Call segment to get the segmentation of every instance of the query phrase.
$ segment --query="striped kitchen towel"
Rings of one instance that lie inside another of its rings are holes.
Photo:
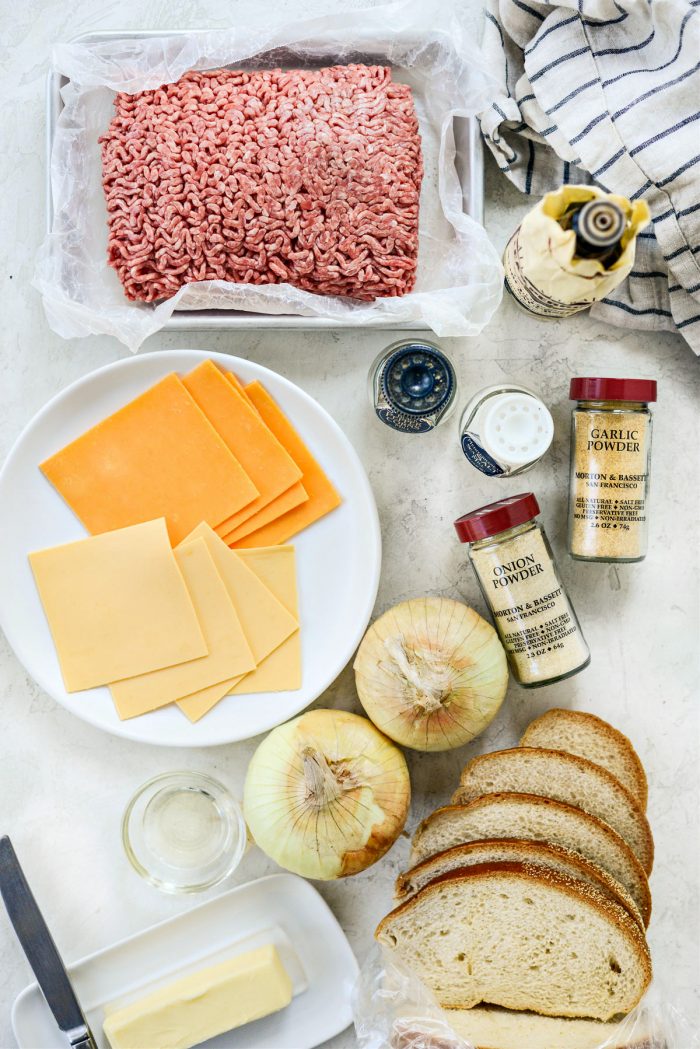
[[[520,189],[538,196],[564,183],[594,183],[605,190],[648,202],[654,225],[640,234],[635,265],[629,280],[592,308],[592,315],[618,325],[679,331],[696,353],[700,354],[700,0],[558,0],[547,3],[534,0],[488,0],[483,44],[491,71],[501,79],[501,93],[480,117],[483,134],[499,166]]]

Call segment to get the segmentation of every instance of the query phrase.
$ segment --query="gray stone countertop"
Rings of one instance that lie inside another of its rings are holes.
[[[456,358],[463,395],[506,378],[535,387],[553,410],[556,430],[552,451],[524,480],[494,481],[477,474],[462,457],[453,423],[425,437],[404,438],[372,422],[365,404],[365,381],[372,358],[392,338],[385,333],[164,333],[149,340],[143,352],[190,347],[239,355],[276,369],[308,391],[333,415],[352,441],[366,466],[379,507],[385,550],[377,613],[404,598],[431,593],[457,597],[485,612],[474,578],[451,528],[455,516],[502,495],[532,487],[593,654],[590,668],[570,680],[532,693],[511,685],[500,715],[482,736],[457,752],[409,755],[414,795],[408,830],[452,792],[462,765],[476,753],[513,744],[530,719],[555,704],[593,711],[629,734],[645,763],[650,783],[649,813],[657,845],[650,938],[658,981],[697,1029],[700,1025],[698,812],[700,719],[698,696],[700,461],[698,454],[699,364],[680,337],[603,326],[584,314],[562,323],[537,322],[506,300],[481,337],[445,342]],[[138,745],[102,733],[65,712],[33,682],[0,637],[0,831],[11,833],[57,942],[70,961],[193,905],[190,899],[161,896],[132,873],[120,848],[119,825],[125,802],[139,783],[158,772],[178,768],[210,771],[239,793],[256,740],[212,749],[178,751]],[[50,330],[30,281],[44,222],[44,80],[51,43],[94,29],[222,26],[246,15],[239,0],[99,1],[38,0],[4,7],[1,61],[3,82],[0,241],[4,289],[0,362],[0,455],[3,459],[22,428],[53,394],[92,370],[129,353],[107,337],[64,342]],[[571,562],[565,552],[570,376],[581,373],[655,376],[658,380],[649,556],[643,564],[616,567]],[[408,855],[405,837],[381,863],[351,880],[317,886],[341,922],[360,961],[367,955],[375,923],[391,905],[392,882]],[[13,1046],[10,1006],[31,975],[4,916],[0,913],[0,1047]],[[485,226],[500,249],[529,204],[488,162]],[[347,668],[317,705],[358,709],[351,670]],[[246,858],[231,884],[254,879],[276,868],[255,849]],[[274,0],[274,7],[293,15],[322,9],[312,0]],[[350,1049],[355,1039],[348,1030],[327,1047]]]

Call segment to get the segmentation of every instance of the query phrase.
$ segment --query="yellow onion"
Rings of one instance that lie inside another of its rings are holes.
[[[448,599],[427,597],[403,602],[382,615],[368,630],[359,648],[354,665],[358,695],[369,718],[387,735],[400,744],[420,751],[441,751],[461,746],[483,731],[495,716],[505,696],[508,674],[505,653],[493,627],[468,605]]]
[[[281,866],[304,877],[326,880],[358,873],[377,861],[391,847],[404,826],[410,803],[410,779],[404,755],[366,719],[346,711],[313,710],[273,730],[257,749],[248,768],[244,793],[244,816],[256,844]]]

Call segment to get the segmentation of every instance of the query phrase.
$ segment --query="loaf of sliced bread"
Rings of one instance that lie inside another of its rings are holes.
[[[472,760],[461,773],[461,785],[451,800],[457,804],[467,803],[483,794],[510,792],[538,795],[576,806],[607,823],[628,843],[648,874],[653,867],[653,839],[646,816],[632,796],[606,769],[581,757],[557,750],[518,747],[484,754]]]
[[[589,713],[557,708],[548,711],[529,725],[519,742],[521,746],[542,748],[565,751],[587,759],[607,769],[632,795],[645,812],[647,804],[648,792],[647,779],[641,762],[633,746],[627,737],[603,720]]]
[[[554,870],[516,863],[487,863],[441,875],[393,911],[377,926],[376,939],[394,950],[430,988],[443,1008],[470,1008],[483,1002],[517,1010],[528,1010],[545,1015],[609,1020],[618,1013],[627,1013],[639,1002],[651,979],[650,956],[643,933],[627,911],[594,888]]]
[[[643,868],[630,848],[610,826],[577,807],[530,794],[503,793],[485,795],[466,805],[451,805],[437,810],[423,821],[414,835],[411,863],[415,864],[452,846],[475,840],[508,838],[545,841],[567,847],[603,868],[627,889],[638,907],[646,926],[651,913],[651,899],[647,878]]]
[[[431,856],[400,876],[396,883],[395,894],[397,901],[402,901],[413,895],[436,877],[454,870],[488,862],[518,862],[560,872],[592,886],[619,905],[623,906],[639,925],[644,928],[640,911],[627,890],[614,878],[600,867],[585,859],[580,854],[561,846],[535,841],[516,841],[504,839],[474,841],[458,845]]]
[[[604,1045],[606,1049],[652,1049],[649,1032],[639,1023],[635,1024],[633,1042],[620,1032],[620,1025],[614,1022],[579,1019],[564,1019],[483,1006],[468,1010],[448,1010],[444,1012],[445,1020],[459,1036],[466,1039],[478,1049],[599,1049]],[[416,1043],[405,1041],[407,1048]]]

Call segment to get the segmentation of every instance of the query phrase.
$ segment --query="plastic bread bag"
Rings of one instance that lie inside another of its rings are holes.
[[[639,1005],[617,1025],[609,1036],[594,1047],[594,1049],[700,1049],[700,1031],[693,1027],[688,1019],[674,1004],[656,979]]]
[[[439,1007],[427,987],[388,950],[374,946],[360,972],[353,996],[353,1013],[358,1049],[700,1049],[700,1036],[655,982],[637,1007],[619,1023],[581,1019],[562,1019],[530,1013],[520,1013],[489,1006],[481,1006],[468,1010],[444,1010]]]
[[[389,951],[374,945],[361,969],[353,994],[353,1015],[358,1049],[476,1049],[471,1043],[466,1041],[452,1029],[446,1017],[424,984]]]
[[[698,1049],[698,1037],[685,1019],[654,986],[648,991],[643,1000],[631,1013],[619,1022],[606,1022],[588,1019],[563,1019],[530,1013],[519,1013],[486,1006],[477,1007],[472,1010],[452,1010],[447,1013],[449,1021],[460,1036],[471,1039],[476,1049],[585,1049]]]
[[[502,265],[482,226],[464,214],[462,189],[455,167],[455,117],[472,117],[487,105],[495,86],[471,37],[460,0],[445,0],[436,19],[435,7],[420,0],[403,0],[397,3],[302,20],[278,22],[259,4],[256,22],[240,22],[235,29],[187,34],[77,42],[55,46],[52,70],[68,80],[61,91],[63,107],[57,122],[51,156],[53,223],[39,254],[33,285],[41,292],[50,326],[64,338],[98,334],[111,334],[134,351],[177,310],[223,309],[332,318],[357,327],[373,321],[427,323],[439,336],[477,335],[493,315],[502,297]],[[419,122],[425,171],[420,201],[417,289],[403,296],[378,299],[369,304],[313,294],[285,284],[258,285],[209,280],[183,287],[173,297],[157,304],[129,302],[107,258],[107,216],[101,181],[101,157],[98,139],[112,120],[114,95],[120,91],[133,93],[176,81],[187,71],[242,66],[247,69],[337,64],[352,61],[391,65],[393,78],[411,86]]]

